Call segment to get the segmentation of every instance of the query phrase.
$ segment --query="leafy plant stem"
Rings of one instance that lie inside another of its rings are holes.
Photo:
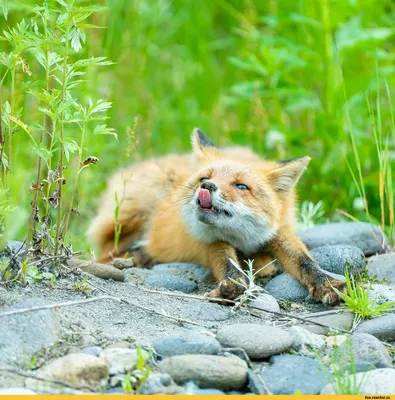
[[[57,213],[57,222],[56,231],[55,246],[54,255],[56,256],[58,252],[59,247],[61,230],[62,208],[62,199],[63,195],[62,193],[63,179],[59,179],[58,184],[58,189],[59,203]],[[67,65],[69,46],[69,38],[70,28],[68,24],[65,35],[66,44],[65,45],[63,65],[62,80],[61,105],[63,105],[65,98],[67,78]],[[59,114],[60,120],[60,148],[59,171],[62,177],[63,174],[63,167],[64,145],[64,130],[63,111]]]
[[[67,214],[65,227],[63,232],[63,236],[65,237],[68,231],[70,219],[73,207],[74,200],[77,194],[78,181],[79,179],[80,174],[84,168],[84,166],[79,167],[79,169],[75,177],[74,185],[72,195],[70,201],[68,212]],[[84,121],[81,128],[81,138],[78,156],[79,160],[79,165],[81,166],[82,164],[82,157],[85,138],[86,128],[86,120],[84,120]]]

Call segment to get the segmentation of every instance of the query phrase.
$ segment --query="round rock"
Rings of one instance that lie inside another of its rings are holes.
[[[241,388],[247,383],[247,374],[248,368],[246,363],[242,360],[210,355],[182,355],[168,358],[163,361],[158,365],[161,372],[169,373],[172,376],[176,383],[181,385],[193,380],[200,388],[211,388],[223,390],[229,390]]]
[[[325,270],[339,275],[343,275],[348,267],[349,272],[353,274],[359,273],[365,268],[366,264],[365,256],[361,249],[355,246],[343,245],[335,245],[331,246],[326,246],[318,247],[311,250],[311,254],[320,267]]]
[[[307,289],[303,287],[299,281],[288,274],[282,273],[269,281],[265,288],[267,292],[277,299],[281,299],[291,301],[301,301],[305,299],[309,294]]]
[[[86,354],[76,353],[78,354],[70,354],[55,360],[46,365],[37,371],[37,376],[41,378],[62,380],[75,387],[79,386],[88,385],[94,387],[99,387],[102,379],[107,377],[109,372],[109,366],[106,360],[101,358]]]
[[[267,385],[270,391],[274,394],[293,394],[297,391],[307,394],[319,394],[322,388],[331,381],[331,373],[323,367],[319,361],[308,357],[292,355],[273,356],[270,361],[270,366],[264,369],[261,373],[263,380]]]
[[[146,279],[145,283],[155,289],[163,289],[173,291],[180,291],[186,293],[191,293],[197,289],[197,284],[193,281],[181,277],[175,276],[168,274],[160,274],[154,273]]]
[[[352,389],[359,394],[366,394],[370,395],[375,394],[390,394],[395,393],[395,369],[389,368],[385,368],[381,369],[377,369],[370,371],[355,374],[355,381],[352,377]],[[327,385],[321,390],[320,394],[344,394],[335,382]],[[353,392],[348,394],[354,394]]]
[[[364,333],[372,335],[381,340],[387,340],[391,341],[395,340],[395,314],[392,313],[387,315],[362,322],[355,331],[357,333]]]
[[[379,368],[388,368],[392,366],[392,360],[385,346],[376,338],[370,334],[362,333],[354,333],[349,339],[339,346],[336,352],[336,357],[338,358],[338,362],[342,364],[354,362],[367,362],[372,364]]]
[[[370,258],[367,267],[369,276],[375,276],[379,279],[385,279],[391,282],[395,283],[395,252],[392,253],[374,256]]]
[[[215,338],[198,334],[189,334],[184,336],[166,336],[155,339],[152,344],[156,352],[161,356],[166,357],[189,354],[209,354],[214,355],[218,354],[221,349],[219,342]]]
[[[313,323],[309,323],[305,322],[297,325],[311,332],[321,335],[325,335],[332,330],[335,331],[338,329],[345,330],[350,330],[353,324],[354,320],[354,314],[348,311],[343,311],[335,314],[323,315],[319,312],[314,315],[308,318],[310,321],[319,323],[326,326],[317,325]]]
[[[292,346],[293,340],[290,334],[285,330],[267,325],[251,324],[236,324],[225,326],[219,330],[216,337],[223,347],[237,347],[243,349],[251,359],[264,359],[287,350]]]
[[[313,249],[319,247],[327,245],[349,245],[358,247],[363,251],[365,255],[371,255],[382,252],[388,247],[388,240],[380,228],[369,223],[355,222],[341,222],[339,223],[329,223],[315,226],[298,234],[301,240],[306,244],[309,249]],[[384,242],[384,246],[380,245]]]
[[[276,312],[281,312],[280,307],[277,301],[272,295],[264,293],[262,293],[258,296],[259,297],[251,302],[251,306],[255,307],[259,309],[271,311]]]

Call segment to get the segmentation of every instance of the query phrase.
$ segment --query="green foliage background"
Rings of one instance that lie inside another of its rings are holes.
[[[354,200],[360,196],[347,164],[357,172],[356,153],[351,144],[351,134],[355,141],[370,212],[375,222],[380,220],[380,204],[378,188],[380,166],[374,135],[378,131],[392,170],[395,157],[395,137],[391,106],[394,102],[395,60],[394,37],[395,3],[390,0],[201,0],[105,0],[80,3],[106,5],[107,9],[93,14],[89,22],[104,28],[87,30],[86,42],[78,53],[72,52],[72,59],[104,56],[116,64],[99,68],[88,66],[86,81],[75,90],[74,96],[86,104],[89,98],[113,102],[107,123],[117,131],[119,142],[110,136],[96,136],[88,129],[84,154],[99,157],[99,163],[82,171],[78,192],[78,205],[81,216],[73,218],[71,229],[74,250],[86,250],[89,246],[85,237],[86,226],[92,218],[106,179],[116,169],[141,158],[169,152],[189,151],[189,134],[195,126],[202,128],[212,139],[222,145],[236,143],[248,145],[269,158],[287,158],[308,155],[312,157],[311,165],[299,184],[300,199],[314,202],[323,201],[327,218],[336,218],[335,210],[339,208],[361,219],[366,219],[364,211],[353,208]],[[11,186],[12,201],[16,208],[12,215],[9,235],[16,239],[25,238],[32,195],[27,188],[35,181],[37,157],[28,145],[28,138],[18,131],[13,137],[13,160]],[[16,76],[15,108],[23,110],[19,118],[29,125],[41,120],[37,101],[23,90],[44,77],[32,52],[23,55],[32,73],[30,77],[20,69]],[[7,20],[0,18],[0,32],[31,16],[28,6],[39,3],[31,0],[8,1],[10,9]],[[64,176],[70,185],[79,163],[74,155]],[[10,98],[10,82],[7,76],[1,89],[3,103]],[[68,127],[67,136],[71,138],[79,134]],[[7,52],[7,44],[0,41],[1,51]],[[65,196],[71,196],[71,186],[65,188]],[[386,208],[386,219],[390,210]]]

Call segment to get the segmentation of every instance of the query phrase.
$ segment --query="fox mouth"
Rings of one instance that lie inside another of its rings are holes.
[[[210,191],[206,189],[200,189],[198,193],[197,204],[201,212],[217,214],[218,215],[223,214],[230,217],[231,215],[228,211],[222,208],[217,207],[219,206],[214,206],[212,202],[212,197]]]

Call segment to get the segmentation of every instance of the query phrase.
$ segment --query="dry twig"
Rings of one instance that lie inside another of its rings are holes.
[[[167,314],[148,307],[143,306],[139,304],[133,302],[122,297],[115,296],[111,296],[122,302],[136,307],[148,312],[163,316],[171,320],[175,321],[179,323],[186,323],[198,326],[201,326],[209,328],[212,327],[205,324],[201,324],[190,320],[172,316]],[[95,289],[102,291],[102,292],[110,295],[111,294],[104,289],[93,284],[88,280],[86,283],[90,285]]]
[[[102,296],[81,300],[52,304],[18,309],[9,311],[1,312],[0,314],[0,318],[18,314],[30,312],[43,310],[56,308],[61,307],[65,307],[84,304],[97,301],[109,299],[114,300],[119,302],[120,300],[114,296],[108,295],[110,296]]]
[[[255,309],[261,311],[272,314],[279,317],[283,317],[300,320],[300,321],[335,330],[340,331],[344,333],[350,333],[349,331],[340,328],[336,328],[326,324],[324,324],[291,314],[286,313],[278,312],[249,305],[243,305],[243,307],[251,309]],[[221,303],[235,304],[235,301],[225,299],[215,298],[210,298],[202,296],[195,295],[181,294],[171,292],[150,290],[145,288],[144,291],[151,293],[183,298],[188,298],[206,301],[213,301]]]

